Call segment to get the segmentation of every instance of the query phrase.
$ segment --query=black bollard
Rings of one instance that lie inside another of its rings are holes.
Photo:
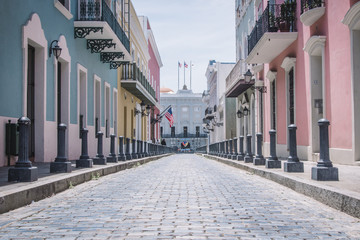
[[[258,133],[256,134],[257,142],[257,153],[253,161],[253,164],[256,165],[265,165],[265,160],[262,153],[262,142],[263,140],[262,133]]]
[[[55,173],[62,172],[69,173],[72,171],[71,162],[67,160],[66,156],[65,155],[65,132],[67,127],[65,124],[61,123],[58,126],[58,133],[57,152],[57,156],[55,159],[55,161],[50,163],[50,173]]]
[[[267,160],[266,158],[266,165],[265,163],[266,168],[281,168],[281,161],[279,161],[277,156],[276,153],[276,130],[272,129],[269,131],[270,139],[270,156]]]
[[[251,162],[252,164],[253,160],[253,156],[251,146],[251,139],[252,137],[249,133],[247,136],[246,146],[247,148],[246,156],[245,154],[244,161],[245,163],[249,163]]]
[[[137,154],[138,158],[142,158],[141,147],[141,140],[137,140],[136,143],[137,141]]]
[[[229,152],[227,156],[228,159],[231,159],[233,154],[233,140],[231,139],[228,140],[229,144]]]
[[[299,161],[299,159],[297,155],[297,149],[296,136],[296,132],[297,128],[295,124],[292,124],[288,126],[289,136],[289,145],[290,151],[289,156],[287,162],[284,163],[284,171],[287,172],[304,172],[304,168],[303,163]]]
[[[237,156],[237,160],[242,161],[243,161],[245,156],[244,151],[244,136],[240,136],[239,139],[239,155]]]
[[[88,131],[86,128],[82,128],[84,129],[81,129],[82,147],[82,150],[81,155],[79,160],[76,160],[76,166],[77,168],[82,167],[90,168],[93,167],[93,160],[91,159],[90,158],[88,154],[88,140],[87,142]]]
[[[148,149],[148,142],[145,141],[144,144],[144,151],[145,157],[148,157],[149,156]]]
[[[100,131],[96,134],[98,141],[97,149],[97,153],[96,157],[93,158],[93,164],[96,165],[106,165],[107,163],[106,159],[103,154],[103,133]]]
[[[320,158],[318,162],[316,167],[312,167],[312,178],[313,180],[324,181],[337,181],[339,180],[338,173],[338,168],[334,167],[333,166],[329,156],[329,142],[328,127],[330,124],[329,120],[324,119],[320,119],[318,122],[319,127],[320,141]]]
[[[125,161],[126,159],[124,152],[124,138],[123,136],[119,136],[119,151],[118,158],[117,156],[118,161]]]
[[[137,159],[138,157],[137,153],[136,152],[136,139],[132,139],[132,154],[131,155],[132,159]]]
[[[233,160],[237,160],[238,153],[237,150],[237,140],[236,136],[233,140],[233,143],[234,151],[231,159]]]
[[[227,157],[229,153],[229,148],[228,150],[229,146],[229,141],[227,140],[225,140],[225,149],[224,153],[223,158],[227,158]]]
[[[115,153],[115,140],[116,136],[113,134],[111,134],[110,137],[110,152],[107,158],[106,157],[107,162],[112,162],[117,163],[118,161],[118,160]]]
[[[131,154],[130,153],[130,138],[126,138],[126,150],[125,154],[126,160],[131,160],[132,158]]]
[[[23,182],[30,182],[38,180],[38,167],[33,167],[31,162],[29,159],[29,128],[32,122],[26,117],[22,117],[18,119],[19,135],[19,142],[18,159],[16,163],[14,168],[10,168],[8,171],[8,181],[10,182],[14,181]]]

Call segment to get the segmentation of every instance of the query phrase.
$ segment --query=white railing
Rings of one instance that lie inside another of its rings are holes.
[[[236,82],[243,78],[243,76],[247,69],[246,67],[246,63],[244,60],[240,59],[236,64],[229,74],[226,79],[226,91],[230,89]]]

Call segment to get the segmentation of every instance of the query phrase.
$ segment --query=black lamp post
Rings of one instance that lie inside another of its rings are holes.
[[[49,52],[49,57],[51,57],[52,53],[56,58],[57,60],[61,54],[62,48],[61,49],[58,45],[58,40],[53,40],[50,45]],[[53,47],[54,42],[56,45]]]

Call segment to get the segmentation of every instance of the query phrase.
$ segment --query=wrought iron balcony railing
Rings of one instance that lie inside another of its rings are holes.
[[[122,65],[121,70],[121,80],[134,80],[139,82],[147,91],[155,100],[156,98],[156,96],[155,91],[151,85],[148,81],[145,76],[137,66],[136,63],[126,63]]]
[[[307,11],[315,8],[322,7],[325,5],[325,1],[323,0],[301,0],[301,14]]]
[[[111,10],[104,0],[78,0],[78,21],[103,21],[107,22],[113,31],[117,36],[128,52],[130,51],[130,42],[127,36],[122,28]]]
[[[251,33],[248,37],[248,54],[250,54],[253,49],[261,38],[266,32],[279,32],[277,31],[286,32],[296,32],[296,2],[287,2],[287,1],[282,4],[269,4],[269,1],[267,6],[260,17],[257,21]]]

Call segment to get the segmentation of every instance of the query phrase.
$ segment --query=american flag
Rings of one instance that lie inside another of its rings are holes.
[[[186,62],[184,62],[184,67],[187,68],[188,68],[188,64],[187,66]]]
[[[172,111],[172,109],[171,106],[165,114],[165,116],[168,120],[170,125],[171,128],[172,126],[174,123],[174,121]]]
[[[178,67],[180,67],[181,69],[182,66],[180,62],[178,62]]]

